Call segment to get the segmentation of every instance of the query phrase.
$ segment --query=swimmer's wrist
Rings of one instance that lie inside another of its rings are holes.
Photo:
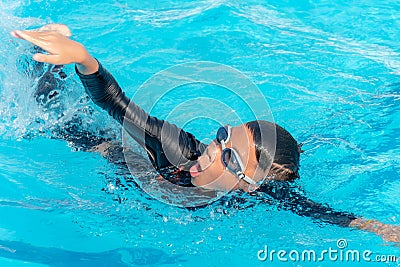
[[[358,218],[349,223],[351,224],[349,225],[360,230],[364,230],[372,232],[375,232],[377,228],[378,228],[384,224],[377,222],[379,221],[368,219],[370,220],[366,220]]]
[[[88,53],[86,53],[86,55],[78,62],[76,62],[76,66],[79,72],[84,75],[89,75],[94,73],[98,71],[99,67],[98,61],[94,58]]]

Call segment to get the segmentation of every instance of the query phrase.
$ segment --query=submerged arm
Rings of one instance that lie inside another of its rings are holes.
[[[297,188],[292,187],[288,182],[278,181],[272,181],[262,187],[262,191],[266,193],[276,200],[279,208],[284,210],[288,210],[300,216],[308,217],[328,223],[344,227],[348,227],[352,221],[357,218],[354,214],[338,211],[336,211],[329,206],[314,202],[299,192]]]
[[[298,189],[291,186],[288,182],[274,181],[262,186],[262,191],[268,194],[278,202],[278,207],[282,209],[291,211],[298,215],[312,218],[327,223],[344,227],[350,227],[371,232],[381,236],[384,240],[392,242],[400,242],[400,226],[384,224],[376,220],[368,220],[347,212],[338,211],[324,204],[314,202],[302,194]]]

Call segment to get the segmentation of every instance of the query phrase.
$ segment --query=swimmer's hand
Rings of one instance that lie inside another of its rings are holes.
[[[43,32],[48,31],[54,31],[59,33],[67,37],[71,37],[72,35],[71,31],[70,30],[67,25],[63,24],[48,24],[36,29],[31,31]]]
[[[38,53],[33,56],[34,61],[49,63],[55,65],[62,65],[76,63],[79,72],[86,75],[94,73],[98,70],[98,63],[87,51],[85,47],[81,44],[68,38],[67,32],[60,32],[60,26],[46,28],[47,25],[37,30],[27,31],[15,30],[10,33],[13,37],[25,40],[41,48],[50,54],[46,54]]]
[[[355,227],[359,229],[367,231],[372,232],[382,237],[383,240],[391,242],[395,242],[400,243],[400,226],[394,225],[385,224],[380,222],[376,220],[366,220],[358,218],[350,222],[350,226]]]

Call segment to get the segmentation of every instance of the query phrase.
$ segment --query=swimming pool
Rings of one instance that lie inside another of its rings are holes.
[[[0,266],[126,266],[135,265],[178,266],[267,266],[315,266],[316,262],[262,262],[257,257],[257,252],[267,246],[271,249],[297,250],[337,248],[336,240],[345,239],[350,250],[372,250],[375,254],[400,256],[399,249],[374,234],[322,224],[249,198],[248,202],[235,209],[219,203],[194,211],[174,207],[155,200],[138,189],[116,186],[120,170],[98,155],[73,150],[66,142],[50,138],[49,129],[59,122],[53,111],[43,111],[34,104],[30,79],[20,72],[20,56],[28,53],[28,44],[8,38],[8,32],[16,28],[36,27],[51,22],[66,23],[72,30],[75,38],[84,44],[113,74],[127,93],[132,94],[152,75],[176,64],[194,61],[212,61],[233,67],[245,74],[258,86],[267,99],[276,122],[290,131],[297,140],[304,143],[301,161],[301,179],[296,182],[314,201],[326,203],[335,208],[399,226],[400,199],[399,150],[400,87],[398,79],[400,71],[398,36],[400,32],[399,4],[395,1],[380,3],[369,1],[325,1],[294,3],[286,1],[203,1],[191,2],[169,1],[154,3],[115,1],[70,1],[66,4],[61,1],[1,1],[0,6],[1,21],[0,92],[3,100],[0,104],[0,181]],[[84,125],[99,134],[119,136],[117,124],[83,98],[84,92],[70,66],[67,70],[69,76],[63,99],[68,117],[80,112],[88,105],[94,108],[84,118]],[[202,139],[213,138],[212,122],[201,121],[206,132],[199,133]],[[167,112],[169,103],[161,103],[156,112]],[[341,266],[363,265],[366,263],[340,262]],[[319,266],[329,266],[339,263],[326,260]],[[397,263],[375,263],[382,266],[397,266]]]

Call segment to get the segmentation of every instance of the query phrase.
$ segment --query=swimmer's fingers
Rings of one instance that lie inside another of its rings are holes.
[[[21,39],[25,40],[35,45],[36,45],[49,52],[51,52],[51,38],[52,36],[53,38],[56,33],[47,32],[43,32],[23,31],[17,31],[19,30],[11,32],[11,36]]]
[[[34,55],[33,58],[35,61],[49,63],[55,65],[61,65],[63,64],[61,60],[60,59],[59,55],[49,55],[38,53]]]
[[[72,35],[70,30],[67,25],[63,24],[48,24],[36,29],[31,31],[39,32],[43,32],[54,31],[59,33],[67,37],[71,37]]]
[[[13,37],[28,41],[29,42],[40,47],[44,49],[42,46],[46,45],[43,42],[43,32],[35,32],[23,31],[15,30],[17,31],[12,31],[11,34]]]
[[[37,54],[34,56],[34,60],[51,63],[52,64],[57,64],[61,65],[73,63],[81,63],[89,57],[88,53],[82,44],[72,40],[61,34],[57,32],[52,31],[44,32],[20,31],[15,31],[10,34],[17,38],[23,39],[41,48],[49,53],[49,55]]]
[[[14,31],[10,32],[11,36],[15,37],[13,38],[23,39],[15,32],[17,31]]]

